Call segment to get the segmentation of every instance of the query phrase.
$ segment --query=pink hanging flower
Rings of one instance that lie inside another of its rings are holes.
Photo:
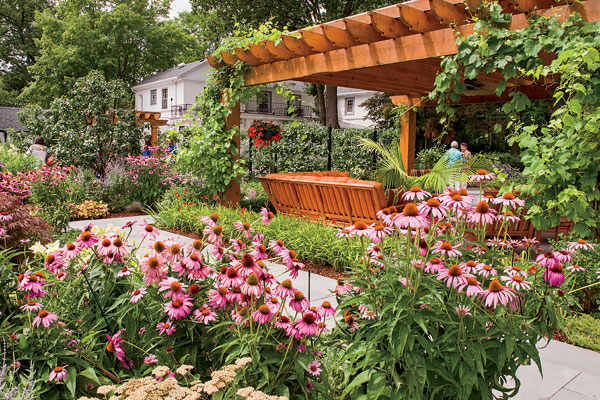
[[[203,234],[208,235],[207,240],[208,242],[214,246],[218,247],[222,246],[223,236],[222,238],[223,231],[223,227],[219,225],[214,225],[203,230]]]
[[[253,296],[258,297],[262,294],[263,290],[261,286],[257,275],[253,271],[246,279],[240,288],[243,294],[249,296]]]
[[[394,229],[392,227],[386,226],[381,223],[377,223],[372,226],[371,232],[369,235],[369,239],[374,243],[381,243],[385,237],[393,233]]]
[[[21,308],[21,310],[29,312],[37,312],[41,310],[42,308],[42,304],[31,300],[19,308]]]
[[[112,336],[106,335],[108,342],[106,349],[109,352],[114,353],[117,358],[122,364],[124,368],[129,369],[133,368],[133,361],[127,358],[124,350],[120,343],[124,339],[119,336],[125,331],[121,330]]]
[[[163,323],[163,322],[158,323],[156,328],[159,332],[159,336],[165,333],[170,336],[171,335],[176,331],[176,327],[174,323],[169,319],[168,321]]]
[[[353,286],[345,282],[346,281],[342,278],[338,278],[336,281],[336,286],[334,289],[334,293],[337,295],[343,295],[348,293],[353,290]]]
[[[131,273],[132,269],[128,267],[124,267],[117,273],[116,277],[120,277],[129,276]]]
[[[422,190],[421,187],[417,186],[412,186],[409,190],[402,195],[402,199],[405,201],[410,202],[415,202],[415,200],[422,201],[426,198],[433,196],[429,192]]]
[[[150,285],[154,282],[158,283],[168,275],[164,269],[165,267],[160,258],[154,257],[147,257],[142,263],[141,271],[145,274],[143,279],[146,284]]]
[[[483,291],[477,278],[471,276],[467,278],[465,283],[460,285],[458,288],[459,293],[460,292],[466,288],[465,293],[467,297],[469,297],[481,294]]]
[[[422,202],[417,206],[418,212],[422,215],[427,216],[431,215],[431,217],[438,219],[442,219],[447,217],[448,213],[449,207],[442,203],[441,203],[439,199],[435,198],[431,198],[426,201]]]
[[[264,245],[259,243],[255,245],[255,250],[250,253],[251,256],[256,260],[265,260],[269,258],[268,254],[266,253],[268,248]]]
[[[586,240],[582,239],[581,239],[574,242],[569,242],[568,244],[568,248],[574,250],[590,250],[594,249],[595,245],[587,242]]]
[[[461,305],[456,307],[455,306],[455,310],[459,315],[464,316],[468,316],[472,315],[471,310],[471,308],[470,308],[465,305]]]
[[[109,255],[111,251],[112,243],[110,239],[106,238],[97,243],[97,247],[96,252],[100,255],[104,256],[105,257]]]
[[[400,229],[409,227],[414,228],[421,228],[426,227],[429,223],[429,219],[423,215],[420,214],[417,207],[414,203],[409,203],[405,205],[402,213],[398,214],[393,220],[396,227]]]
[[[565,277],[563,270],[563,268],[560,263],[550,266],[544,271],[543,277],[545,282],[549,284],[550,286],[559,287],[564,283]]]
[[[338,229],[338,232],[336,233],[336,237],[341,238],[345,238],[352,239],[354,235],[353,227],[352,226],[350,227],[342,228]]]
[[[323,301],[322,305],[318,306],[316,310],[317,313],[320,317],[325,318],[329,316],[334,316],[335,314],[335,309],[334,309],[329,301]]]
[[[291,308],[295,310],[296,312],[300,313],[309,308],[310,304],[308,300],[305,296],[301,291],[296,290],[294,293],[294,297],[290,300],[289,304]]]
[[[224,275],[219,275],[221,282],[222,286],[229,288],[236,286],[240,286],[244,283],[244,279],[239,275],[237,270],[233,267],[229,267]]]
[[[150,365],[156,363],[158,363],[158,361],[155,355],[154,354],[150,354],[144,358],[144,363]]]
[[[560,265],[560,261],[555,257],[554,253],[548,252],[541,254],[536,257],[536,262],[539,263],[541,267],[548,268],[555,267],[556,265]]]
[[[161,281],[158,291],[161,292],[165,291],[164,297],[168,299],[169,298],[173,300],[181,300],[187,298],[186,293],[187,289],[187,285],[178,281],[176,278],[169,277]]]
[[[520,221],[520,219],[517,215],[516,217],[512,212],[506,212],[503,214],[499,214],[495,217],[497,221],[502,221],[504,220],[510,223],[516,223]]]
[[[37,316],[35,317],[33,321],[33,326],[34,324],[37,328],[41,324],[46,328],[48,328],[52,326],[53,322],[57,320],[58,318],[56,314],[48,312],[47,310],[42,310],[40,311],[39,311]]]
[[[212,308],[216,309],[220,309],[224,308],[227,304],[227,300],[229,291],[226,287],[221,287],[217,289],[209,289],[209,304]]]
[[[108,250],[113,254],[115,259],[121,259],[130,252],[129,251],[129,250],[124,242],[120,237],[117,237],[112,240],[111,246]]]
[[[278,285],[277,285],[273,291],[274,295],[282,298],[289,297],[293,297],[296,290],[296,289],[293,288],[293,284],[291,280],[290,279],[286,279],[283,281]]]
[[[439,253],[448,257],[458,257],[462,256],[462,252],[456,249],[462,244],[457,244],[453,246],[450,242],[443,240],[435,243],[432,252],[435,253]]]
[[[428,261],[425,266],[424,271],[428,273],[436,273],[440,270],[439,269],[444,267],[444,264],[442,260],[436,257],[434,257]]]
[[[467,278],[472,277],[461,269],[459,265],[455,264],[447,268],[440,268],[437,279],[446,281],[447,287],[452,287],[456,289],[460,286],[467,286]]]
[[[319,324],[317,321],[317,315],[311,311],[306,311],[301,319],[294,321],[293,325],[298,331],[300,335],[307,336],[316,335],[319,330]]]
[[[12,215],[7,212],[0,212],[0,221],[5,222],[9,222],[13,220]]]
[[[523,289],[527,290],[531,289],[531,282],[525,281],[523,276],[518,274],[513,274],[511,275],[501,276],[501,280],[508,286],[518,291]]]
[[[484,181],[488,181],[495,180],[497,176],[493,173],[489,173],[484,169],[479,169],[476,173],[476,174],[470,176],[469,179],[470,183],[474,183]]]
[[[567,267],[567,270],[571,272],[584,272],[585,270],[585,268],[581,266],[577,265],[572,265]]]
[[[48,381],[52,381],[54,380],[57,382],[62,381],[60,380],[65,380],[67,376],[67,369],[66,369],[68,365],[61,366],[56,367],[50,372],[49,376]]]
[[[282,252],[287,249],[284,246],[284,242],[281,240],[273,240],[269,241],[269,246],[277,256],[280,256]]]
[[[262,207],[260,211],[260,213],[262,216],[262,222],[264,225],[268,225],[274,217],[274,214],[264,207]]]
[[[490,276],[494,277],[498,274],[497,270],[490,265],[482,264],[481,264],[476,268],[475,273],[485,278],[486,278]]]
[[[352,228],[353,236],[361,237],[364,236],[370,236],[372,229],[370,228],[373,228],[366,223],[367,222],[361,221],[357,221]]]
[[[467,218],[468,222],[480,225],[485,225],[492,224],[495,219],[494,217],[497,211],[489,207],[488,203],[484,201],[480,201],[477,205],[474,210],[469,212]]]
[[[562,263],[571,263],[573,260],[573,256],[571,255],[575,252],[572,250],[560,250],[554,252],[554,256]]]
[[[79,249],[89,249],[93,248],[95,244],[99,241],[99,239],[97,235],[89,231],[83,231],[79,236],[77,240],[76,239],[76,244]]]
[[[249,240],[252,236],[252,232],[256,231],[254,230],[256,229],[252,228],[250,223],[246,222],[237,221],[233,223],[234,227],[238,229],[238,233],[245,235],[245,240]]]

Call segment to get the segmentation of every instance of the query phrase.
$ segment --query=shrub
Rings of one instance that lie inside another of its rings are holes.
[[[417,153],[415,159],[415,167],[419,169],[431,169],[445,154],[445,149],[442,147],[434,147],[422,150]]]
[[[72,204],[70,212],[71,219],[96,219],[105,217],[109,212],[108,207],[105,203],[90,200],[86,200],[80,204]]]
[[[26,155],[18,151],[11,145],[0,145],[0,172],[5,172],[7,171],[14,175],[22,171],[30,171],[38,168],[37,159],[32,155]]]
[[[224,242],[214,220],[221,224],[221,217],[200,217],[206,227],[205,241],[198,240],[191,244],[154,240],[159,232],[151,225],[140,226],[139,230],[146,238],[134,246],[127,240],[134,225],[105,232],[93,228],[80,234],[76,241],[63,247],[57,243],[34,247],[40,254],[36,261],[18,266],[9,276],[18,290],[11,295],[10,305],[21,310],[11,313],[0,329],[0,334],[12,337],[8,345],[22,365],[36,365],[36,378],[51,382],[43,387],[42,398],[72,397],[76,394],[88,394],[87,385],[95,386],[148,374],[153,362],[193,365],[200,379],[210,379],[210,372],[241,357],[252,357],[252,365],[245,370],[239,386],[250,384],[261,390],[298,398],[306,396],[307,365],[319,357],[316,348],[322,328],[308,302],[296,290],[285,291],[267,269],[270,260],[283,258],[293,275],[302,266],[287,248],[273,248],[270,256],[266,254],[269,243],[260,238],[258,220],[246,225],[236,224],[235,232],[229,232],[232,242]]]
[[[563,329],[563,332],[568,342],[578,346],[598,352],[600,352],[600,320],[592,316],[584,314],[579,315],[567,316],[565,319],[565,325]]]
[[[31,207],[25,205],[17,198],[4,193],[0,193],[0,249],[22,248],[22,242],[26,242],[39,240],[44,241],[50,241],[52,228],[41,218],[31,215]]]

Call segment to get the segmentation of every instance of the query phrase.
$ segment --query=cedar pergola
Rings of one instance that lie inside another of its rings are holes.
[[[221,52],[223,64],[210,55],[207,60],[215,68],[234,64],[239,60],[251,66],[245,77],[246,86],[293,80],[392,93],[393,104],[404,104],[408,106],[421,106],[432,105],[420,100],[433,90],[442,57],[457,53],[456,35],[467,36],[475,32],[472,16],[476,15],[482,0],[413,0],[307,28],[282,36],[280,42],[265,40],[258,44],[248,44],[248,49],[236,48],[234,53]],[[513,14],[509,29],[518,30],[528,26],[528,17],[533,13],[549,16],[554,15],[563,20],[571,13],[578,12],[587,21],[600,21],[600,0],[585,0],[576,4],[563,0],[498,0],[504,11]],[[498,71],[487,75],[482,74],[467,84],[469,90],[456,104],[461,104],[509,101],[509,91],[520,91],[532,99],[551,99],[551,89],[526,79],[511,80],[506,90],[500,97],[494,94],[497,82],[504,79]],[[411,109],[401,117],[400,143],[406,171],[410,171],[414,166],[416,131],[416,112]],[[239,203],[240,185],[232,181],[225,194],[225,202]],[[228,127],[239,126],[240,118],[238,104],[227,120]],[[550,62],[553,56],[549,54],[544,61]],[[235,139],[239,149],[239,136]]]

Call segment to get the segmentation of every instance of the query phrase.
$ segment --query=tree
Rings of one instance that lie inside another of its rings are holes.
[[[41,30],[35,24],[35,14],[40,11],[51,8],[52,2],[48,0],[3,0],[0,4],[0,106],[7,106],[18,105],[17,97],[30,81],[31,77],[28,67],[34,64],[35,60],[39,53],[35,42],[41,35]]]
[[[54,100],[49,109],[41,113],[39,107],[30,109],[23,119],[32,134],[44,137],[61,164],[72,164],[91,169],[103,178],[110,162],[120,157],[139,153],[142,136],[142,128],[131,106],[131,92],[122,81],[107,81],[99,72],[92,72],[88,76],[76,81],[68,95]],[[44,123],[40,123],[39,115],[43,115]]]
[[[67,93],[73,82],[94,70],[100,71],[107,80],[118,79],[131,86],[143,78],[157,71],[171,67],[181,61],[189,61],[198,55],[195,51],[197,44],[182,28],[173,21],[167,19],[170,1],[154,2],[147,0],[83,0],[60,2],[55,13],[48,11],[39,15],[38,24],[42,32],[38,45],[40,55],[31,69],[34,79],[21,96],[22,100],[29,100],[46,107],[54,99]]]
[[[365,108],[367,112],[367,117],[364,119],[369,119],[375,122],[376,126],[381,129],[388,127],[391,121],[391,117],[390,112],[393,110],[394,106],[390,98],[390,93],[379,93],[364,101],[360,106]]]

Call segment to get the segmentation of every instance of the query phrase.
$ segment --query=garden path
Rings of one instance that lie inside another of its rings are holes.
[[[540,375],[535,365],[520,368],[517,375],[521,381],[521,387],[519,393],[514,399],[521,400],[600,400],[600,354],[595,352],[557,341],[553,341],[545,348],[543,342],[539,344],[544,377]],[[336,284],[336,280],[314,274],[310,275],[310,291],[308,290],[309,276],[308,272],[300,271],[299,276],[294,282],[295,286],[306,294],[310,293],[312,302],[318,304],[325,300],[330,301],[334,307],[338,307],[335,297],[331,294]],[[153,222],[152,218],[148,216],[117,218],[89,221],[75,221],[70,223],[70,228],[81,229],[88,223],[104,228],[111,226],[122,227],[126,222],[134,220],[141,224],[144,219],[149,222]],[[288,277],[287,268],[281,264],[271,263],[269,268],[277,278],[281,280]],[[170,238],[186,243],[191,243],[193,239],[161,230],[160,238],[164,240]],[[138,243],[142,239],[135,228],[130,237]]]

